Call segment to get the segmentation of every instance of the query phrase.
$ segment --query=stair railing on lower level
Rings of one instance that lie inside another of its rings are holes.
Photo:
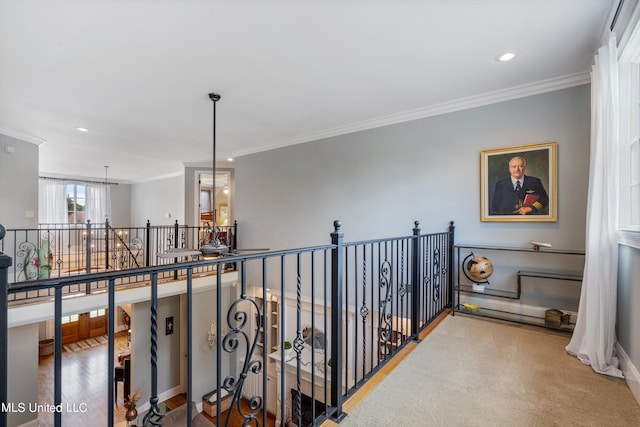
[[[327,418],[338,422],[346,415],[342,408],[344,402],[409,342],[417,340],[420,331],[452,304],[452,252],[454,231],[453,222],[445,233],[421,235],[417,220],[410,236],[344,243],[341,224],[336,220],[329,245],[212,259],[190,260],[182,263],[99,273],[9,285],[7,275],[12,259],[0,252],[0,398],[3,409],[0,413],[0,427],[7,426],[13,393],[21,384],[8,384],[9,341],[8,296],[17,292],[53,289],[54,359],[53,402],[48,402],[56,408],[64,402],[62,327],[64,289],[82,284],[105,283],[108,317],[108,344],[107,381],[105,395],[109,426],[115,425],[114,389],[116,292],[121,282],[135,280],[145,283],[150,295],[143,302],[138,294],[132,300],[138,314],[131,328],[150,331],[147,343],[133,342],[132,355],[138,366],[136,379],[143,381],[143,425],[162,425],[165,414],[160,404],[169,373],[159,370],[159,362],[165,362],[170,349],[161,341],[159,312],[166,309],[163,299],[178,293],[185,296],[186,402],[199,401],[211,388],[220,398],[227,393],[230,411],[223,412],[222,398],[212,412],[218,425],[227,425],[231,411],[248,425],[266,425],[268,417],[275,417],[276,425],[318,425]],[[53,415],[54,426],[71,425],[73,415],[57,411]],[[207,340],[214,349],[213,364],[196,331],[207,330]],[[238,266],[231,281],[223,273],[228,263]],[[191,405],[186,405],[187,425],[191,427],[194,414]],[[169,280],[177,269],[184,280]],[[285,341],[292,342],[292,351],[285,347]],[[118,294],[119,303],[128,297]]]
[[[12,265],[8,270],[8,283],[16,283],[62,277],[175,263],[183,258],[164,258],[160,255],[170,249],[183,248],[198,249],[210,243],[215,233],[211,224],[206,222],[199,226],[187,226],[176,222],[171,225],[153,225],[148,221],[144,227],[115,227],[108,220],[103,223],[95,224],[88,221],[83,224],[39,224],[39,228],[29,229],[7,229],[5,238],[0,243],[0,251],[12,258]],[[238,224],[234,222],[232,226],[220,226],[216,229],[232,253],[236,248]],[[54,296],[44,288],[39,292],[35,292],[12,295],[11,301],[20,301]],[[70,290],[90,294],[98,288],[85,285]]]

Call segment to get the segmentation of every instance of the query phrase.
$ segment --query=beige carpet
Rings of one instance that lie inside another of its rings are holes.
[[[564,352],[571,336],[543,329],[461,315],[447,317],[377,388],[340,423],[340,427],[368,426],[628,426],[640,427],[640,407],[623,380],[594,373],[591,368]]]

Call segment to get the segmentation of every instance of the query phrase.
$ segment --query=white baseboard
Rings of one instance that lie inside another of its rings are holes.
[[[640,373],[620,344],[616,342],[616,350],[619,360],[620,364],[620,368],[624,374],[625,380],[636,400],[640,405]]]
[[[161,393],[158,396],[158,402],[162,402],[171,398],[183,392],[180,386],[178,386]],[[138,413],[144,413],[150,409],[150,405],[148,401],[143,404],[138,406]]]

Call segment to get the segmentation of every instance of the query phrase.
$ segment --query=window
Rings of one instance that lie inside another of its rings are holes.
[[[67,215],[67,223],[72,224],[85,223],[86,201],[86,188],[84,185],[76,184],[66,184],[66,191]]]
[[[80,181],[72,181],[55,178],[43,178],[39,179],[39,212],[38,223],[43,224],[85,224],[89,220],[94,224],[102,223],[110,217],[111,205],[110,184],[100,182]]]
[[[639,129],[638,124],[639,121],[636,113],[635,118],[636,123],[634,127],[637,135],[631,140],[630,147],[630,180],[629,184],[630,200],[630,212],[629,225],[635,227],[640,226],[640,145],[640,141],[638,137],[638,133]]]
[[[619,165],[620,169],[619,204],[620,208],[619,223],[619,239],[620,243],[640,248],[640,64],[640,25],[636,15],[630,26],[625,30],[619,44],[619,84],[620,106]]]
[[[100,310],[96,310],[90,311],[90,318],[93,318],[103,316],[105,315],[105,309],[98,309]]]
[[[77,322],[79,319],[79,315],[77,314],[71,314],[73,315],[63,316],[60,323],[64,324],[72,322]]]

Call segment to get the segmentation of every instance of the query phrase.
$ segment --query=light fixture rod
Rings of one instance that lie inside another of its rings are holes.
[[[209,97],[213,103],[213,148],[212,175],[213,179],[212,190],[212,219],[213,227],[215,230],[216,224],[216,159],[216,104],[221,98],[220,94],[214,93],[209,93]]]

